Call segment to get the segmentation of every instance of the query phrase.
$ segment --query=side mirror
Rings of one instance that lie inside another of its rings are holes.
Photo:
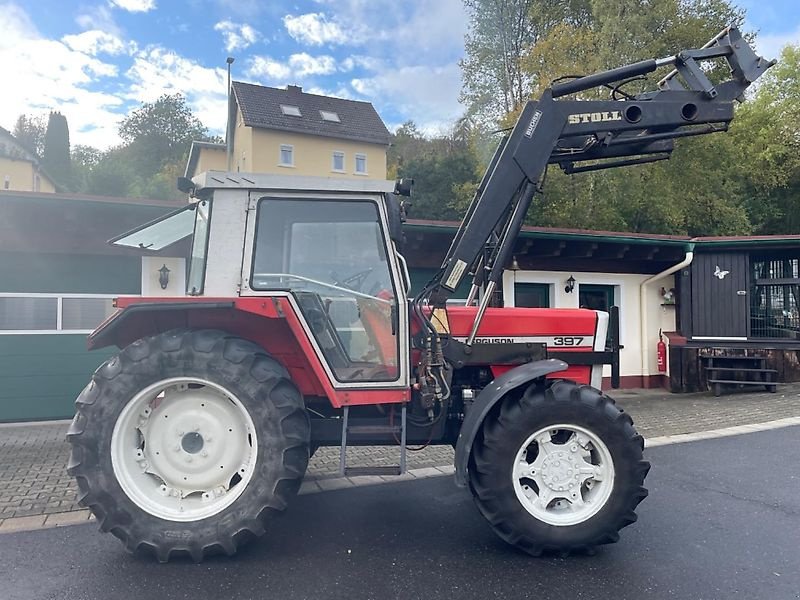
[[[412,191],[414,183],[414,180],[410,178],[400,178],[396,180],[394,193],[398,195],[403,196],[409,197],[412,195]]]

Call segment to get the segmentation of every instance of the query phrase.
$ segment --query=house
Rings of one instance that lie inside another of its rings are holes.
[[[0,127],[0,190],[7,191],[39,192],[52,193],[56,191],[56,187],[53,181],[44,171],[38,159],[35,154],[18,141],[8,130]]]
[[[299,86],[289,85],[285,90],[240,82],[232,82],[231,116],[232,171],[300,175],[312,175],[337,178],[362,177],[386,179],[386,151],[390,141],[390,134],[371,103],[306,93]],[[191,177],[206,170],[226,170],[225,145],[194,142],[186,169],[186,176]]]

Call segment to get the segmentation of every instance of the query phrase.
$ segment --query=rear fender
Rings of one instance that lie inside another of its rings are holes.
[[[455,450],[455,472],[456,484],[460,487],[466,487],[468,480],[468,464],[475,439],[486,417],[495,405],[507,394],[511,391],[535,380],[556,372],[565,371],[568,367],[567,363],[557,359],[547,359],[527,363],[514,368],[501,375],[481,391],[467,413],[461,427]]]

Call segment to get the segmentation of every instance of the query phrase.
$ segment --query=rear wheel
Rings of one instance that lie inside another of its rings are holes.
[[[533,555],[549,552],[565,553],[587,551],[598,545],[616,542],[619,537],[618,530],[636,521],[635,507],[648,495],[643,483],[650,466],[642,457],[643,439],[636,432],[629,416],[614,405],[613,400],[593,388],[566,381],[535,383],[522,393],[505,397],[498,410],[488,416],[473,449],[470,467],[470,485],[478,508],[501,538]]]
[[[243,541],[263,534],[268,517],[283,510],[299,487],[308,462],[309,423],[301,396],[283,367],[254,344],[219,331],[174,331],[137,341],[99,368],[76,402],[76,414],[67,436],[73,447],[68,471],[77,478],[81,503],[92,510],[104,531],[109,531],[121,539],[129,550],[149,549],[161,562],[183,553],[198,561],[211,552],[234,553]]]

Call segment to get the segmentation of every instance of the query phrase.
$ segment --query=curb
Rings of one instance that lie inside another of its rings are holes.
[[[453,475],[456,469],[451,465],[410,469],[402,476],[361,476],[306,480],[301,485],[298,495],[306,495],[351,488]],[[770,421],[756,424],[736,426],[694,433],[654,437],[645,439],[645,448],[727,437],[800,425],[800,416]],[[0,521],[0,534],[22,532],[91,523],[96,520],[87,508],[82,510],[33,516],[13,517]]]

